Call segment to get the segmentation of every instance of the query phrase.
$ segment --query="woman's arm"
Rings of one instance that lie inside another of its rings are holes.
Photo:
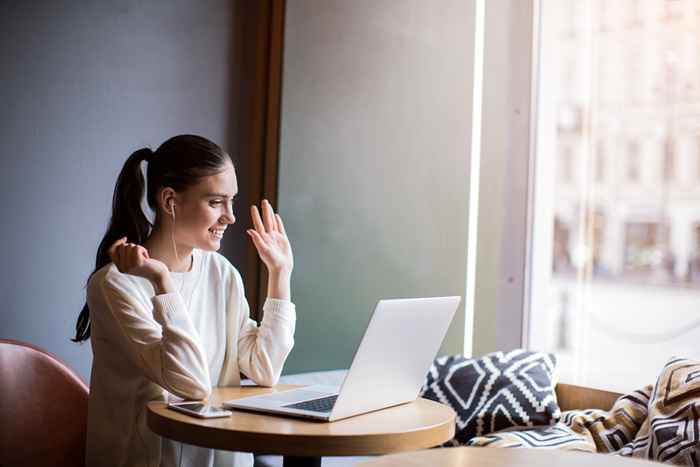
[[[159,295],[171,293],[175,293],[176,289],[169,274],[165,274],[157,277],[151,281],[153,285],[156,295]]]
[[[89,307],[94,310],[106,309],[107,313],[93,318],[102,320],[103,332],[115,336],[114,340],[124,342],[125,357],[133,361],[144,376],[173,394],[188,399],[203,399],[212,391],[206,358],[199,341],[199,336],[190,319],[181,296],[176,292],[158,294],[152,297],[152,311],[133,297],[133,291],[120,281],[111,280],[106,277],[91,284],[88,289]],[[166,283],[164,290],[168,288]]]
[[[249,306],[245,296],[242,280],[238,272],[234,270],[234,275],[232,296],[237,297],[238,329],[238,339],[237,344],[238,364],[240,371],[257,384],[263,386],[273,386],[279,379],[285,362],[294,345],[294,336],[296,320],[295,304],[287,300],[268,297],[263,306],[264,317],[259,327],[250,316]]]
[[[240,370],[259,385],[272,386],[278,381],[284,363],[294,344],[294,334],[296,319],[295,307],[291,301],[290,282],[293,265],[292,250],[281,217],[273,212],[271,205],[266,199],[262,201],[262,219],[256,206],[251,206],[251,213],[254,229],[247,231],[268,271],[268,282],[267,299],[263,307],[264,314],[260,327],[249,317],[249,308],[243,290],[242,280],[237,272],[235,274],[240,317],[238,349]]]
[[[267,297],[269,298],[290,301],[291,299],[290,286],[291,272],[272,272],[268,274],[268,280]]]

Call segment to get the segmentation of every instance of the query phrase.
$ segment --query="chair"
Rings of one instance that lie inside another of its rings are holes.
[[[53,355],[39,348],[26,343],[10,340],[0,340],[0,466],[84,466],[88,397],[88,386],[66,365]]]
[[[614,403],[622,394],[614,392],[574,385],[568,384],[558,383],[555,388],[560,409],[564,411],[579,409],[599,409],[609,411],[612,407]]]

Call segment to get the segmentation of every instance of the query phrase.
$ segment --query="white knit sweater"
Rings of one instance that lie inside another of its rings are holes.
[[[285,300],[267,299],[263,307],[264,317],[260,327],[251,319],[240,275],[225,257],[215,252],[193,249],[193,266],[189,272],[171,274],[179,292],[156,295],[151,282],[141,277],[120,273],[112,262],[93,274],[88,284],[87,299],[90,310],[93,359],[90,387],[86,460],[86,466],[189,466],[252,465],[252,455],[209,450],[160,438],[146,426],[146,404],[150,401],[163,401],[175,398],[200,399],[207,396],[213,386],[239,386],[241,372],[260,385],[271,386],[277,382],[284,363],[293,346],[296,317],[294,304]]]

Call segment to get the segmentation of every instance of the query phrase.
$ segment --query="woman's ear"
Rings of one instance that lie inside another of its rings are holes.
[[[173,214],[176,204],[176,192],[172,188],[166,187],[161,191],[160,202],[162,208],[169,217]]]

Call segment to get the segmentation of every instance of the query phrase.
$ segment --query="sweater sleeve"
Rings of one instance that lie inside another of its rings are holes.
[[[249,305],[245,297],[242,280],[236,270],[233,286],[237,288],[235,296],[239,297],[238,303],[239,313],[238,361],[241,372],[261,386],[274,386],[279,379],[286,359],[293,347],[296,318],[295,306],[291,301],[267,298],[263,307],[264,315],[260,327],[250,316]]]
[[[186,399],[203,399],[211,393],[210,378],[205,356],[199,341],[199,336],[191,321],[184,303],[179,293],[169,293],[152,297],[153,312],[131,297],[129,293],[105,279],[97,285],[114,324],[122,334],[127,345],[125,350],[142,371],[144,376],[173,394]]]

